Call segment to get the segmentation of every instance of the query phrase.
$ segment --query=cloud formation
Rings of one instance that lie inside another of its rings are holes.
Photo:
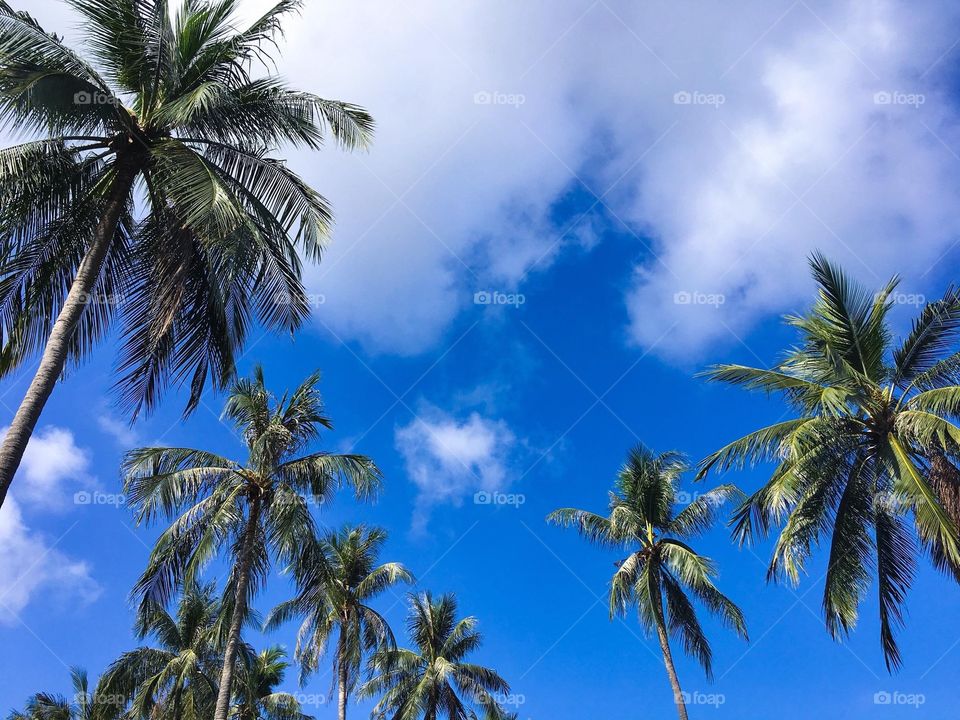
[[[960,226],[960,213],[954,200],[960,176],[956,107],[950,96],[951,69],[960,54],[954,35],[960,8],[945,2],[904,4],[890,0],[759,0],[638,3],[627,0],[480,0],[332,1],[307,4],[303,17],[288,23],[281,69],[293,85],[367,105],[378,120],[377,141],[369,154],[289,153],[290,163],[333,201],[339,219],[334,242],[321,266],[306,270],[310,291],[326,299],[316,312],[318,325],[374,351],[410,354],[432,349],[478,290],[521,291],[532,273],[545,272],[559,255],[590,248],[605,225],[635,236],[637,265],[624,267],[629,341],[669,356],[686,355],[746,333],[759,319],[805,302],[810,287],[803,261],[812,248],[820,248],[871,283],[898,270],[928,293],[935,282],[931,269],[951,247]],[[59,0],[37,0],[31,8],[54,29],[69,26]],[[557,209],[574,192],[588,199],[582,216],[567,217]],[[273,4],[273,0],[249,0],[242,7],[249,18]]]
[[[52,508],[63,506],[75,485],[89,480],[90,457],[88,452],[77,445],[71,430],[54,426],[45,426],[36,431],[29,441],[12,488],[18,499],[31,505]],[[0,436],[5,435],[7,428],[2,428]]]
[[[51,540],[27,524],[22,507],[47,510],[66,506],[73,494],[74,483],[88,480],[89,452],[78,446],[70,429],[47,425],[35,432],[29,442],[11,490],[0,510],[0,624],[15,624],[20,613],[36,598],[47,594],[84,603],[92,602],[100,594],[100,587],[93,578],[88,563],[68,556],[57,548],[60,539]],[[7,431],[3,427],[0,437]]]
[[[60,599],[68,598],[81,604],[93,602],[100,594],[101,588],[91,575],[91,568],[86,562],[72,558],[56,549],[56,541],[52,542],[42,534],[31,529],[25,524],[19,504],[14,497],[8,495],[0,511],[0,624],[12,625],[18,623],[18,617],[30,603],[42,595],[51,595]]]
[[[504,421],[484,417],[475,412],[461,419],[428,405],[419,416],[395,431],[395,445],[403,458],[408,476],[417,487],[418,491],[412,526],[414,532],[424,531],[433,506],[447,504],[458,506],[478,492],[504,490],[510,483],[509,471],[513,454],[517,447],[517,439]]]
[[[379,134],[370,156],[341,156],[331,151],[301,167],[334,201],[340,218],[334,247],[310,280],[328,299],[317,315],[340,337],[362,340],[370,349],[416,353],[432,346],[478,287],[513,289],[571,247],[581,247],[598,218],[636,236],[640,259],[627,296],[630,341],[674,356],[746,332],[758,319],[802,303],[809,288],[803,258],[819,247],[870,282],[899,269],[919,284],[960,230],[960,215],[953,200],[960,176],[956,145],[956,110],[943,91],[944,72],[951,63],[955,9],[941,3],[843,2],[632,3],[625,0],[533,2],[422,0],[400,6],[389,2],[351,3],[344,0],[310,6],[303,22],[293,25],[283,67],[298,84],[367,104],[379,120]],[[556,220],[551,211],[573,189],[598,201],[586,217]],[[723,305],[695,300],[720,294]],[[329,62],[317,68],[317,47]]]

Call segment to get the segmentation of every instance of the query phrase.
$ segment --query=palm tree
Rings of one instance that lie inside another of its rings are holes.
[[[359,690],[361,696],[383,695],[374,708],[372,715],[379,720],[414,720],[421,717],[425,720],[438,720],[442,715],[451,720],[477,720],[474,707],[481,708],[487,720],[501,720],[509,717],[497,698],[510,692],[509,684],[493,670],[464,661],[465,657],[481,645],[481,635],[476,631],[477,620],[473,616],[458,620],[457,602],[453,594],[444,594],[435,600],[429,591],[419,595],[409,594],[410,608],[407,625],[415,649],[383,647],[372,656],[370,664],[372,676]]]
[[[223,661],[224,617],[221,611],[222,605],[213,585],[188,585],[183,592],[175,615],[171,615],[158,602],[146,601],[138,610],[135,632],[138,641],[151,637],[156,641],[156,646],[143,646],[122,655],[109,667],[102,680],[103,691],[108,697],[125,698],[130,702],[129,716],[146,720],[202,720],[212,713],[217,695],[217,677]],[[247,658],[253,652],[244,645],[240,650]]]
[[[327,503],[342,484],[352,485],[358,498],[370,498],[380,486],[381,473],[371,459],[360,455],[319,452],[297,457],[296,453],[318,438],[321,428],[332,428],[318,392],[319,373],[310,376],[292,393],[276,399],[266,388],[262,368],[256,368],[252,379],[239,379],[231,390],[224,413],[246,441],[248,457],[244,465],[212,453],[194,449],[149,447],[131,451],[124,460],[125,490],[132,506],[139,509],[138,522],[150,522],[162,515],[174,522],[158,539],[147,568],[134,590],[135,595],[164,605],[175,587],[193,582],[201,568],[226,549],[233,564],[225,592],[225,612],[230,618],[214,720],[226,720],[241,630],[254,594],[263,585],[273,559],[290,564],[304,546],[315,541],[316,533],[309,503]]]
[[[337,637],[333,660],[333,674],[338,690],[338,720],[345,720],[348,698],[355,688],[365,654],[385,646],[395,646],[394,636],[385,618],[369,605],[371,600],[400,582],[414,583],[413,575],[402,565],[397,563],[376,564],[387,537],[386,531],[378,528],[369,529],[362,525],[329,533],[319,544],[303,554],[297,565],[299,592],[295,598],[278,606],[268,618],[267,627],[275,627],[293,616],[306,616],[299,630],[296,653],[305,676],[317,671],[335,633]]]
[[[230,712],[230,717],[236,720],[312,720],[312,716],[303,713],[300,703],[296,697],[289,693],[276,691],[275,687],[283,681],[285,673],[289,666],[282,648],[274,646],[253,655],[246,661],[239,665],[237,682],[234,692],[234,704]]]
[[[8,716],[8,720],[113,720],[120,717],[123,706],[113,701],[112,698],[99,690],[92,695],[89,691],[89,684],[86,671],[78,667],[70,668],[71,683],[74,691],[72,700],[62,696],[43,692],[33,695],[27,702],[24,711],[13,710]]]
[[[319,259],[332,220],[328,202],[270,152],[280,145],[319,147],[327,131],[345,148],[365,147],[372,135],[373,121],[362,108],[289,88],[279,78],[254,71],[268,65],[283,16],[299,8],[302,0],[281,0],[247,28],[236,31],[233,12],[240,0],[179,0],[173,13],[168,0],[67,0],[83,19],[91,63],[29,17],[0,0],[0,123],[38,138],[0,151],[0,257],[0,376],[9,374],[39,351],[40,365],[0,447],[0,501],[1,505],[41,412],[67,362],[79,362],[120,316],[123,341],[119,364],[121,398],[133,415],[154,406],[168,380],[190,381],[188,412],[197,405],[208,374],[216,388],[226,387],[233,377],[235,357],[255,319],[272,328],[295,329],[308,314],[298,250],[311,260]],[[134,198],[144,199],[135,212]]]
[[[717,570],[712,560],[697,553],[687,542],[709,530],[717,520],[719,511],[727,500],[740,496],[740,491],[732,485],[723,485],[701,495],[680,511],[676,510],[680,476],[690,468],[678,452],[656,454],[640,444],[631,450],[610,495],[608,516],[571,508],[559,509],[548,516],[547,521],[565,527],[573,526],[587,539],[604,547],[631,550],[630,555],[619,561],[610,585],[609,606],[611,618],[624,615],[630,606],[635,606],[644,631],[656,631],[680,719],[687,720],[686,706],[670,649],[669,632],[680,641],[685,651],[701,664],[708,678],[712,678],[712,651],[697,617],[690,594],[740,636],[747,640],[747,631],[742,611],[713,585]]]
[[[743,502],[734,517],[734,534],[742,544],[767,534],[773,525],[783,524],[768,571],[768,579],[798,581],[805,562],[821,539],[832,534],[823,601],[827,631],[836,639],[852,630],[874,569],[878,578],[881,642],[888,671],[898,668],[902,661],[894,635],[896,626],[902,626],[904,599],[914,577],[917,549],[906,517],[911,514],[916,534],[939,568],[956,574],[960,557],[956,525],[960,514],[960,429],[951,421],[960,415],[960,354],[954,349],[960,327],[960,295],[951,289],[943,299],[926,305],[903,340],[894,344],[887,317],[898,281],[895,276],[878,294],[869,293],[819,254],[809,261],[819,290],[817,302],[806,315],[785,320],[798,332],[801,342],[770,370],[729,364],[715,366],[704,374],[711,380],[782,395],[797,417],[757,430],[713,453],[700,464],[699,476],[766,460],[777,463],[769,482]]]

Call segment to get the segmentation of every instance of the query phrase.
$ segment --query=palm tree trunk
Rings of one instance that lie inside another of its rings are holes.
[[[339,686],[337,689],[337,714],[340,720],[347,720],[347,682],[349,678],[347,674],[347,664],[341,655],[340,662],[340,676],[337,681]]]
[[[251,501],[249,515],[242,540],[240,554],[236,563],[237,577],[233,613],[224,653],[224,662],[222,670],[215,709],[214,720],[226,720],[230,704],[232,680],[240,641],[241,630],[247,609],[247,597],[250,576],[259,524],[260,504],[260,496],[256,494]]]
[[[44,348],[38,368],[0,446],[0,507],[2,505],[41,413],[64,368],[69,347],[93,288],[99,276],[105,258],[115,236],[117,225],[144,161],[141,152],[117,157],[116,172],[107,194],[103,212],[95,231],[93,241],[82,260],[63,306],[54,324]]]
[[[665,622],[662,600],[658,583],[657,582],[655,606],[656,629],[668,677],[673,691],[674,699],[678,712],[679,720],[689,720],[681,688],[674,664]]]

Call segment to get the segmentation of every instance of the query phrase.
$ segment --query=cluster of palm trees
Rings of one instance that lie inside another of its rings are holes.
[[[708,379],[763,392],[782,394],[797,416],[760,429],[721,448],[700,462],[696,477],[764,462],[775,464],[770,481],[748,497],[729,483],[710,490],[683,508],[676,506],[680,478],[689,466],[676,451],[657,455],[640,445],[631,452],[610,495],[608,516],[570,508],[552,512],[547,521],[572,528],[599,545],[631,552],[618,562],[608,590],[611,618],[634,606],[645,629],[656,632],[681,720],[688,718],[670,647],[670,635],[711,674],[711,650],[694,611],[691,595],[744,639],[748,636],[742,612],[712,584],[715,565],[686,543],[714,526],[726,502],[736,501],[730,522],[734,539],[744,545],[779,527],[767,580],[798,583],[806,561],[821,542],[830,544],[823,599],[824,622],[830,635],[839,639],[855,627],[861,602],[876,577],[882,654],[890,672],[902,665],[894,631],[903,623],[907,592],[913,580],[919,550],[924,550],[938,569],[960,582],[960,428],[955,423],[960,417],[960,293],[950,288],[943,298],[926,305],[903,340],[895,344],[888,317],[899,278],[894,278],[877,293],[869,293],[818,253],[809,261],[818,289],[817,301],[806,315],[785,318],[801,338],[779,363],[767,369],[728,364],[714,366],[702,374]]]
[[[128,452],[124,462],[125,491],[142,524],[165,518],[170,525],[161,533],[133,593],[138,602],[136,637],[157,642],[124,654],[104,672],[94,692],[88,693],[85,673],[75,672],[75,684],[84,679],[78,702],[38,693],[10,720],[46,720],[63,715],[64,720],[202,720],[300,720],[307,717],[295,695],[276,691],[289,664],[282,648],[272,646],[258,653],[242,639],[244,627],[271,630],[293,619],[302,619],[294,655],[302,683],[330,657],[340,720],[345,720],[350,696],[378,698],[374,716],[392,720],[448,717],[453,720],[476,717],[476,708],[489,720],[507,720],[501,700],[511,689],[492,669],[464,661],[482,643],[473,617],[460,618],[454,596],[410,593],[408,628],[412,649],[399,648],[386,618],[370,603],[399,584],[413,584],[414,576],[400,563],[378,561],[387,538],[385,530],[358,525],[321,534],[310,505],[328,504],[339,487],[349,486],[360,500],[374,496],[382,477],[372,459],[358,455],[319,452],[297,455],[333,425],[324,412],[316,374],[279,398],[266,388],[263,371],[258,367],[250,379],[239,379],[230,391],[224,412],[246,444],[247,458],[243,464],[196,448],[145,447]],[[252,606],[275,562],[290,570],[296,582],[295,597],[275,607],[263,621]],[[202,571],[220,555],[231,568],[221,591],[202,581]],[[175,616],[166,609],[178,600]]]
[[[233,17],[239,0],[66,0],[82,16],[89,61],[31,17],[0,0],[0,123],[35,138],[0,151],[0,378],[39,355],[39,366],[0,446],[0,506],[6,496],[41,411],[68,364],[78,364],[109,331],[122,337],[116,390],[131,418],[154,407],[170,383],[188,387],[187,414],[195,408],[207,384],[230,390],[225,412],[247,446],[243,462],[198,449],[149,447],[130,452],[123,463],[126,493],[142,524],[168,521],[135,588],[137,638],[151,643],[125,654],[106,670],[92,694],[84,671],[73,671],[74,700],[38,693],[11,719],[186,718],[298,720],[306,715],[294,696],[276,691],[292,662],[306,679],[329,657],[342,719],[351,696],[377,698],[374,715],[385,720],[505,718],[501,698],[510,688],[496,672],[465,660],[481,643],[474,618],[460,618],[453,595],[410,594],[409,649],[399,648],[385,617],[371,605],[379,595],[414,578],[401,564],[379,562],[385,531],[358,525],[323,534],[311,510],[345,487],[361,500],[374,498],[383,478],[366,456],[309,451],[322,429],[330,428],[313,375],[281,398],[268,392],[262,370],[236,381],[236,360],[253,324],[294,332],[308,315],[300,258],[319,261],[333,218],[328,202],[272,152],[280,145],[317,149],[328,135],[347,150],[367,147],[374,121],[362,107],[290,88],[271,72],[276,36],[302,0],[282,0],[241,30]],[[799,342],[769,369],[720,364],[704,373],[709,380],[783,396],[794,417],[747,434],[701,461],[696,478],[764,462],[775,465],[769,482],[748,496],[726,483],[679,508],[677,491],[688,464],[680,454],[635,447],[615,482],[606,514],[560,509],[547,519],[624,553],[609,584],[610,616],[636,608],[643,627],[658,639],[682,720],[687,716],[671,651],[671,638],[711,673],[713,655],[695,611],[698,603],[746,639],[744,614],[714,585],[717,567],[688,544],[722,520],[722,508],[732,502],[732,536],[744,544],[778,531],[767,578],[796,583],[815,548],[830,545],[823,601],[826,628],[836,638],[850,631],[876,578],[882,652],[891,672],[903,662],[895,638],[921,551],[953,579],[960,579],[960,351],[960,292],[926,305],[903,340],[895,343],[889,320],[897,278],[874,294],[857,285],[821,255],[810,260],[819,295],[809,313],[787,319]],[[242,639],[245,627],[272,629],[293,618],[302,622],[292,660],[277,646],[257,652]],[[254,603],[274,567],[290,569],[296,592],[261,621]],[[218,557],[231,567],[221,589],[204,582],[204,571]]]

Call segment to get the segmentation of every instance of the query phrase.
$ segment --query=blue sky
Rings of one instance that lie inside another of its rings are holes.
[[[674,710],[656,644],[643,636],[634,618],[609,622],[603,594],[615,558],[542,521],[560,505],[602,510],[615,472],[632,443],[685,451],[694,461],[738,435],[783,416],[777,401],[705,384],[692,375],[710,361],[768,365],[793,340],[777,318],[810,302],[805,254],[819,247],[873,286],[898,269],[905,275],[895,320],[903,330],[919,296],[933,298],[956,278],[958,145],[954,85],[956,11],[937,3],[792,3],[673,4],[637,9],[623,2],[464,2],[462,8],[424,0],[403,9],[381,3],[318,2],[290,29],[282,68],[298,85],[370,106],[381,123],[377,143],[367,156],[293,155],[290,159],[339,209],[336,239],[323,265],[308,272],[316,319],[294,339],[254,335],[240,369],[263,363],[269,384],[282,391],[318,368],[334,425],[323,446],[373,455],[387,476],[384,493],[375,506],[358,506],[345,495],[318,516],[326,525],[363,521],[389,528],[388,559],[405,562],[428,590],[456,592],[464,612],[478,616],[487,641],[476,659],[494,666],[513,684],[520,718],[577,718],[584,710],[619,717],[670,717]],[[200,446],[240,458],[241,444],[218,419],[223,399],[212,393],[185,423],[175,392],[157,413],[128,428],[109,402],[114,339],[56,390],[1,521],[0,642],[8,649],[0,677],[0,710],[18,706],[35,690],[68,691],[66,665],[83,664],[93,676],[133,643],[127,592],[143,568],[156,528],[136,528],[129,512],[104,502],[77,504],[75,493],[119,493],[118,464],[124,449],[143,443]],[[690,708],[700,718],[947,717],[955,715],[958,588],[924,566],[910,595],[901,674],[887,676],[879,648],[876,602],[865,603],[857,633],[841,645],[828,639],[821,620],[822,554],[796,590],[764,583],[768,546],[738,550],[720,528],[698,545],[721,566],[720,585],[747,613],[750,645],[708,620],[717,680],[711,685],[678,651],[680,681],[706,704]],[[40,0],[35,11],[52,29],[69,30],[70,15],[54,0]],[[23,377],[0,384],[3,412],[9,418],[26,385]],[[287,578],[274,577],[257,604],[263,612],[290,593]],[[522,504],[497,506],[474,503],[481,489],[522,495]],[[875,694],[923,695],[923,706],[876,704]],[[398,628],[405,608],[400,593],[380,602]],[[766,477],[762,468],[728,477],[750,491]],[[522,304],[477,304],[482,292],[523,296]],[[293,645],[293,626],[254,641]],[[330,676],[320,675],[299,692],[326,694]],[[317,717],[334,717],[334,706],[308,708]]]

